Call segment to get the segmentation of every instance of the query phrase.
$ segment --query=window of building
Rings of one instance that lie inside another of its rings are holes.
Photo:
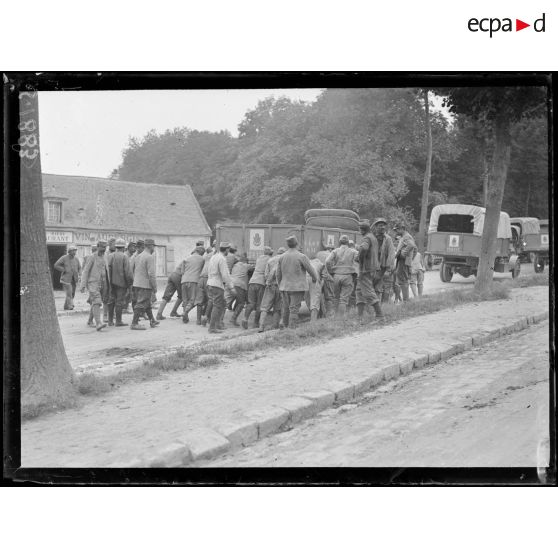
[[[156,276],[164,276],[167,274],[166,265],[166,247],[162,246],[156,246],[154,252],[156,268]]]
[[[61,223],[62,203],[60,202],[56,202],[48,201],[48,210],[47,219],[48,223],[52,223],[56,224]]]

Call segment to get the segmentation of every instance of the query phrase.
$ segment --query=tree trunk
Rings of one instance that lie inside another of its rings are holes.
[[[497,244],[497,232],[503,196],[510,158],[511,146],[511,136],[510,132],[511,124],[508,117],[500,116],[495,120],[494,133],[494,150],[486,202],[486,210],[481,245],[481,252],[475,287],[476,292],[484,292],[488,290],[492,283]]]
[[[21,404],[22,416],[32,416],[48,409],[64,407],[73,403],[75,396],[74,375],[66,355],[59,328],[49,267],[45,228],[41,168],[39,145],[38,93],[20,93],[20,150],[21,166],[20,198],[21,208],[20,238],[21,256],[20,266],[21,324]]]
[[[425,114],[425,120],[427,151],[426,164],[423,182],[423,186],[421,204],[421,211],[420,215],[418,240],[419,250],[423,256],[426,246],[426,225],[428,205],[428,200],[431,175],[432,149],[432,141],[431,126],[429,112],[428,88],[424,92]]]
[[[489,171],[488,158],[485,150],[483,153],[483,194],[482,205],[486,208],[489,183]]]
[[[529,211],[531,192],[531,187],[532,189],[531,183],[528,183],[528,185],[525,203],[525,208],[524,213],[525,217],[530,215]]]

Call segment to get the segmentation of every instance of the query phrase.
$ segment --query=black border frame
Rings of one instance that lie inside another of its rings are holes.
[[[551,485],[556,483],[556,391],[554,323],[554,253],[553,202],[555,138],[557,126],[555,108],[554,73],[548,72],[333,72],[102,72],[7,72],[3,85],[4,193],[3,291],[4,347],[3,369],[4,407],[3,484],[34,485],[131,485],[244,486],[294,486],[465,485],[472,486],[495,485]],[[20,468],[20,434],[19,359],[20,351],[19,280],[19,156],[8,147],[18,142],[18,92],[26,90],[51,91],[77,90],[184,89],[221,89],[397,87],[502,86],[545,86],[548,92],[549,136],[549,209],[552,237],[550,252],[550,466],[544,471],[535,468],[209,468],[154,469],[58,468]]]

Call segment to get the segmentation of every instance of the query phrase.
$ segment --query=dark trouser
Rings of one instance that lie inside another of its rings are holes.
[[[260,284],[254,283],[248,284],[248,291],[247,296],[248,302],[246,306],[244,318],[247,321],[252,311],[256,312],[255,322],[258,323],[261,307],[262,298],[265,291],[265,286]]]
[[[357,305],[363,304],[370,311],[372,306],[380,301],[374,289],[373,274],[370,272],[361,272],[358,277],[356,294],[357,300],[356,299]]]
[[[401,288],[401,292],[403,297],[403,301],[407,301],[409,298],[409,283],[411,272],[410,266],[406,265],[404,259],[400,258],[397,262],[396,271],[396,275],[398,283]]]
[[[135,287],[136,297],[136,302],[134,310],[133,324],[137,324],[139,320],[140,315],[145,312],[150,321],[153,321],[154,319],[151,308],[151,300],[153,292],[152,289],[143,288],[139,287]]]
[[[260,330],[263,330],[267,314],[273,312],[273,327],[278,328],[281,316],[282,300],[281,292],[279,290],[277,283],[269,285],[266,285],[261,304]]]
[[[234,316],[232,320],[236,320],[243,310],[247,300],[247,290],[239,286],[235,286],[236,295],[235,300]]]
[[[62,284],[66,297],[64,305],[64,310],[70,310],[74,308],[73,300],[75,296],[76,287],[76,283],[73,278],[71,284],[63,283]]]
[[[117,323],[122,323],[122,312],[126,305],[126,297],[128,290],[126,287],[119,286],[113,284],[111,288],[111,301],[109,304],[109,322],[112,322],[114,318],[114,313],[116,310],[116,319]]]
[[[353,286],[351,294],[349,298],[349,307],[355,307],[356,305],[356,296],[357,278],[357,274],[353,272],[352,276]]]
[[[137,301],[138,296],[137,291],[138,288],[136,287],[131,287],[131,299],[132,309],[135,310],[135,308]]]
[[[213,286],[208,286],[209,302],[211,305],[210,331],[215,331],[221,323],[225,312],[225,307],[224,290],[225,289]]]
[[[383,299],[383,295],[385,288],[384,275],[385,277],[385,268],[384,267],[373,276],[373,286],[376,293],[378,297],[382,302]]]
[[[325,304],[326,316],[330,318],[333,312],[335,295],[334,294],[334,283],[333,278],[325,277],[323,283],[323,292]]]
[[[172,297],[176,291],[178,299],[183,300],[182,295],[182,289],[181,285],[174,283],[169,277],[162,299],[169,303]]]
[[[346,310],[349,303],[349,299],[352,293],[353,287],[354,286],[352,274],[341,275],[337,274],[334,277],[334,297],[335,295],[334,306],[335,311],[340,316],[344,318],[346,314]]]
[[[183,302],[184,313],[188,314],[191,309],[195,306],[196,302],[197,295],[198,283],[194,282],[186,282],[181,284],[181,298]]]
[[[305,291],[281,291],[282,297],[283,320],[283,324],[287,327],[293,328],[297,326],[298,322],[298,315],[300,310],[301,304],[304,299]]]
[[[196,294],[195,305],[202,307],[202,313],[204,313],[208,302],[208,296],[207,285],[208,277],[200,277],[200,280],[198,281]]]

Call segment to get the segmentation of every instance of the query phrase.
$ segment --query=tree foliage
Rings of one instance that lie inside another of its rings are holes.
[[[143,139],[131,138],[124,152],[118,176],[124,180],[191,185],[210,224],[221,221],[302,223],[305,210],[311,207],[331,207],[351,209],[368,218],[383,216],[390,220],[404,218],[412,228],[418,222],[425,166],[425,115],[422,92],[417,89],[327,89],[312,104],[284,98],[264,98],[239,122],[237,138],[226,132],[215,133],[179,128],[160,134],[149,132]],[[509,98],[481,88],[474,90],[445,90],[436,92],[446,96],[452,115],[434,108],[430,112],[433,147],[429,207],[444,202],[483,204],[483,186],[494,148],[491,124],[495,109],[481,110],[486,96],[505,107]],[[546,217],[546,128],[544,120],[532,114],[519,121],[518,113],[510,109],[513,129],[512,160],[503,208],[513,214],[519,213]],[[523,91],[520,96],[526,102],[528,95]]]

